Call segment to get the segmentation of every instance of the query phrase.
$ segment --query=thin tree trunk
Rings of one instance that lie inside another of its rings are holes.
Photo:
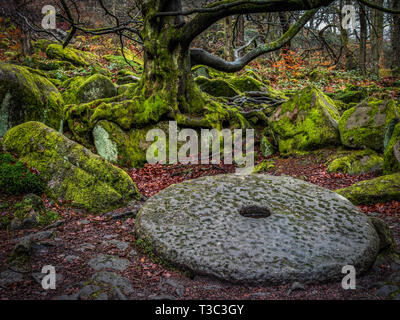
[[[382,51],[383,37],[383,12],[376,10],[372,10],[372,15],[371,13],[372,18],[371,37],[371,47],[372,71],[374,74],[379,76],[380,60]],[[383,0],[375,1],[377,5],[383,6]]]
[[[234,60],[233,38],[232,27],[232,20],[230,16],[225,18],[225,27],[224,34],[225,38],[224,40],[225,44],[224,51],[225,59],[229,60],[230,61]]]
[[[360,6],[359,10],[360,26],[360,49],[359,62],[360,68],[364,76],[366,75],[366,56],[367,46],[366,48],[367,42],[367,22],[365,12],[365,6],[361,5]]]
[[[392,58],[391,67],[395,75],[399,75],[400,73],[400,15],[393,15],[393,23],[391,33],[392,54]],[[392,7],[395,9],[400,9],[400,0],[393,0],[392,3]]]

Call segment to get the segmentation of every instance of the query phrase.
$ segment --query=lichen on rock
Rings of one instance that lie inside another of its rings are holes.
[[[82,67],[88,66],[92,63],[96,61],[96,56],[90,52],[86,52],[74,49],[69,47],[63,48],[63,46],[58,44],[51,44],[47,46],[46,51],[47,56],[51,59],[66,61],[70,62],[76,66],[84,66]]]
[[[47,185],[47,193],[50,197],[70,201],[75,205],[93,211],[104,211],[123,206],[125,202],[132,200],[139,194],[135,185],[127,174],[122,170],[112,165],[107,161],[80,145],[70,140],[61,134],[39,122],[27,122],[8,131],[4,137],[4,146],[7,151],[18,155],[22,161],[41,172],[41,176]]]

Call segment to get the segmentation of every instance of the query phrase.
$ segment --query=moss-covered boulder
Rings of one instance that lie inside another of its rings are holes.
[[[382,203],[394,200],[400,201],[400,173],[396,173],[391,175],[387,175],[373,179],[359,182],[353,185],[343,189],[337,190],[336,192],[350,200],[354,204],[358,205],[361,204],[365,204]]]
[[[205,77],[201,76],[200,76],[195,79],[196,84],[200,87],[201,90],[212,96],[217,97],[234,97],[240,95],[240,91],[239,91],[231,84],[227,81],[223,79],[209,79]]]
[[[301,91],[279,107],[273,115],[269,118],[270,126],[278,140],[280,154],[285,155],[312,150],[329,145],[337,145],[340,141],[338,127],[339,114],[333,101],[319,90],[313,87],[307,87]]]
[[[384,156],[384,174],[388,174],[400,171],[400,123],[398,123],[395,127],[385,151]]]
[[[64,102],[62,96],[54,85],[44,77],[40,76],[38,72],[30,72],[31,70],[25,67],[2,63],[0,66],[0,136],[4,135],[6,131],[15,126],[28,121],[40,121],[55,129],[59,130],[63,117],[63,110]]]
[[[96,100],[113,97],[117,95],[117,89],[111,80],[105,76],[100,74],[95,74],[89,77],[76,77],[67,81],[63,83],[63,87],[67,89],[63,94],[64,100],[66,104],[82,104],[90,102]]]
[[[36,195],[32,194],[27,194],[23,199],[23,200],[15,204],[13,208],[13,218],[10,225],[11,229],[13,230],[29,228],[37,227],[41,226],[42,227],[50,224],[60,219],[60,215],[56,212],[51,210],[46,209],[43,202],[41,198]]]
[[[58,44],[49,44],[46,49],[46,54],[48,58],[58,60],[67,61],[71,63],[76,66],[81,66],[85,67],[88,66],[96,61],[96,56],[91,53],[78,50],[69,47],[63,48],[63,46]]]
[[[382,171],[383,167],[383,158],[374,151],[369,149],[365,149],[367,150],[355,151],[347,155],[344,155],[335,159],[331,161],[327,168],[328,172],[341,172],[354,175],[378,171]]]
[[[229,79],[229,83],[235,88],[239,91],[245,93],[243,92],[256,91],[262,91],[264,86],[261,82],[249,76],[242,76],[238,77],[234,76]]]
[[[152,141],[146,141],[146,134],[152,129],[161,129],[167,136],[169,125],[166,121],[153,125],[142,128],[135,128],[128,131],[124,131],[115,123],[107,121],[100,121],[95,125],[93,132],[93,138],[98,154],[104,158],[114,163],[127,167],[142,167],[147,161],[146,157],[147,151],[153,143]],[[165,143],[168,144],[168,137],[166,137]],[[157,151],[154,149],[153,154]],[[165,151],[169,151],[167,147]]]
[[[344,112],[339,122],[340,137],[343,144],[348,147],[361,149],[366,148],[370,148],[377,151],[383,151],[385,133],[391,121],[399,117],[399,111],[394,100],[379,100],[372,98],[364,101],[360,104]]]
[[[122,170],[112,165],[107,161],[80,145],[70,140],[61,134],[39,122],[29,122],[13,128],[6,133],[3,143],[6,150],[19,156],[22,161],[35,168],[40,172],[43,179],[47,184],[47,192],[50,197],[70,201],[75,205],[93,211],[104,211],[123,206],[128,201],[138,196],[138,192],[130,177]]]

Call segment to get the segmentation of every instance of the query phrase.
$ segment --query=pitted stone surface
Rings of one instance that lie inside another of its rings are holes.
[[[342,269],[346,264],[355,266],[358,274],[366,271],[375,260],[379,246],[378,236],[370,220],[346,199],[328,190],[297,179],[264,175],[239,176],[231,175],[222,176],[206,177],[171,186],[152,197],[144,205],[138,215],[135,228],[138,236],[147,240],[160,256],[176,265],[184,267],[198,274],[213,276],[233,282],[248,283],[256,283],[319,282],[343,279]],[[265,218],[244,217],[239,213],[242,207],[267,207],[272,215]]]

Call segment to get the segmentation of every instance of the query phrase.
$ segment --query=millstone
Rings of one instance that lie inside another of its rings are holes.
[[[288,177],[277,177],[265,175],[238,176],[232,175],[221,176],[205,177],[171,186],[152,197],[144,205],[138,215],[135,228],[138,237],[145,239],[157,254],[173,264],[190,270],[196,274],[212,276],[232,282],[255,284],[277,284],[297,281],[304,282],[323,282],[343,279],[342,268],[347,265],[354,265],[358,275],[367,270],[376,259],[379,246],[379,238],[369,218],[364,215],[345,198],[333,192],[306,182]]]

